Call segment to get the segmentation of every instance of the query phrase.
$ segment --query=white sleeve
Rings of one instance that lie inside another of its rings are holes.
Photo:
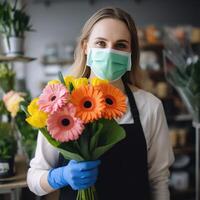
[[[30,167],[27,174],[27,183],[30,190],[37,195],[40,196],[47,194],[47,192],[42,189],[40,185],[40,178],[52,168],[56,167],[58,162],[59,152],[50,144],[48,142],[44,136],[39,132],[37,140],[37,144],[34,158],[32,159],[30,163]]]
[[[152,198],[154,200],[169,200],[170,198],[169,190],[168,186],[169,178],[169,168],[173,162],[174,160],[174,156],[172,148],[170,141],[168,128],[164,111],[162,103],[160,102],[155,108],[152,116],[151,117],[151,128],[149,145],[148,152],[148,159],[149,179],[151,188]]]

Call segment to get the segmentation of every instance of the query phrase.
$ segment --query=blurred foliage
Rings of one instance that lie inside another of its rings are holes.
[[[0,159],[8,159],[15,155],[15,154],[17,150],[17,143],[13,133],[14,130],[13,129],[11,123],[1,122],[0,125]]]
[[[200,59],[197,60],[197,61],[185,66],[180,67],[180,66],[167,71],[166,77],[169,82],[178,90],[180,94],[187,106],[189,110],[192,114],[195,120],[195,121],[200,122]]]
[[[4,104],[3,100],[0,99],[0,122],[1,120],[1,116],[5,114],[8,115],[9,114]]]
[[[9,64],[5,63],[0,63],[0,86],[4,92],[7,92],[13,89],[14,89],[15,77],[15,73],[14,71]]]
[[[19,110],[14,120],[15,120],[15,131],[19,131],[19,132],[21,136],[21,142],[23,146],[23,148],[26,152],[30,160],[32,157],[35,150],[37,135],[37,130],[32,127],[25,121],[26,117],[24,112],[21,110]],[[0,134],[0,139],[1,143],[0,150],[0,156],[10,152],[6,146],[4,145],[8,144],[8,140],[12,141],[10,136],[9,135],[8,139],[4,136],[5,133],[7,137],[8,136],[8,132],[12,129],[12,127],[8,125],[11,124],[12,119],[10,114],[6,108],[4,103],[2,99],[0,99],[0,127],[1,125]],[[1,71],[0,72],[0,76],[2,79],[0,78],[0,85],[5,92],[7,92],[12,89],[13,89],[14,85],[14,74],[11,69],[10,70],[6,64],[4,69],[4,67],[4,65],[0,65],[1,66],[3,66],[1,69],[3,70]],[[23,91],[27,95],[23,98],[26,100],[22,103],[28,102],[27,103],[31,101],[31,96],[29,92],[30,91]],[[5,119],[6,117],[6,120],[7,124],[4,123]],[[2,81],[4,85],[1,85]],[[4,128],[5,130],[2,129]]]
[[[38,130],[34,128],[27,123],[25,119],[26,119],[26,114],[20,109],[15,119],[17,126],[21,134],[22,138],[22,143],[25,149],[27,154],[28,154],[29,159],[32,158],[33,155],[35,150],[37,139]],[[21,102],[21,104],[26,104],[28,105],[31,100],[31,96],[30,93],[27,92],[27,94],[24,102]]]
[[[11,1],[7,0],[4,1],[0,2],[0,32],[8,37],[14,36],[19,37],[24,37],[25,30],[26,31],[33,31],[32,26],[30,23],[30,16],[26,14],[25,10],[25,6],[22,6],[20,10],[18,7],[20,6],[17,6],[18,2],[18,0],[15,0],[14,6],[13,3]]]
[[[32,158],[33,155],[35,150],[36,143],[38,130],[37,130],[32,127],[25,121],[26,117],[24,112],[23,111],[19,111],[19,113],[17,115],[15,120],[22,137],[22,145],[23,145],[25,149],[27,154],[28,154],[29,159]]]

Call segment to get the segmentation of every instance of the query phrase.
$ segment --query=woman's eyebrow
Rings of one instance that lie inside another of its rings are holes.
[[[122,42],[129,43],[129,41],[124,39],[120,39],[115,42]],[[94,39],[99,40],[108,41],[106,38],[100,37],[98,37]]]
[[[102,37],[98,37],[94,39],[98,40],[102,40],[107,41],[107,39]]]
[[[122,42],[129,43],[129,41],[124,39],[119,39],[121,40],[117,40],[117,42]]]

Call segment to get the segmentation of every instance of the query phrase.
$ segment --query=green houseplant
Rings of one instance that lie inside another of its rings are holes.
[[[13,69],[12,70],[12,66],[7,63],[0,63],[0,87],[2,91],[3,92],[7,92],[13,89],[14,88],[15,80],[15,73]]]
[[[15,72],[11,65],[10,65],[6,63],[0,63],[0,125],[6,121],[8,124],[12,124],[14,126],[8,126],[7,124],[7,133],[12,127],[12,133],[14,134],[15,138],[25,154],[29,161],[32,157],[35,150],[37,134],[37,130],[31,127],[25,120],[26,116],[24,112],[20,109],[20,104],[23,103],[23,100],[29,102],[31,101],[31,97],[28,91],[24,93],[15,91]],[[4,139],[0,137],[0,141]],[[1,158],[1,153],[0,155],[0,160]],[[1,135],[1,131],[0,129],[0,133]]]
[[[2,39],[2,46],[3,52],[7,55],[23,55],[24,53],[23,47],[24,39],[24,35],[26,31],[33,31],[32,26],[30,23],[30,16],[26,14],[24,5],[20,10],[17,6],[18,0],[15,0],[15,2],[13,6],[10,1],[6,0],[4,2],[0,3],[0,31],[3,36]]]
[[[14,172],[13,167],[13,162],[17,147],[19,147],[18,152],[23,149],[23,153],[27,156],[28,161],[32,156],[35,149],[37,133],[37,130],[33,129],[29,124],[25,122],[25,115],[20,109],[20,104],[25,98],[28,102],[29,97],[30,99],[28,92],[24,93],[15,91],[15,73],[11,65],[9,65],[6,63],[1,63],[0,66],[0,179],[5,177],[12,176]],[[19,145],[16,147],[16,143]]]
[[[11,123],[5,122],[1,122],[0,125],[0,178],[4,178],[9,177],[14,175],[14,157],[16,153],[17,149],[17,143],[13,133],[13,131]]]

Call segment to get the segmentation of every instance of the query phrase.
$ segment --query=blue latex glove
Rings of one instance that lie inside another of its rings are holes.
[[[75,190],[85,189],[93,185],[96,181],[98,173],[98,167],[100,163],[100,160],[94,161],[78,162],[74,160],[72,160],[65,166],[53,169],[50,170],[48,174],[48,182],[52,188],[57,189],[61,188],[65,186],[69,185]]]

